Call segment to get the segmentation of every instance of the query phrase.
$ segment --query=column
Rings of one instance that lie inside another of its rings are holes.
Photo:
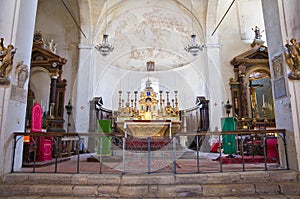
[[[220,129],[220,119],[223,115],[223,106],[222,102],[224,102],[225,89],[224,82],[225,80],[222,75],[222,69],[220,61],[220,45],[214,44],[207,45],[208,63],[207,65],[208,71],[208,76],[207,83],[208,87],[209,95],[207,98],[210,102],[210,119],[211,117],[210,124],[210,130],[213,130],[217,128]],[[209,59],[211,58],[215,58],[213,60]]]
[[[55,112],[56,96],[56,92],[57,82],[58,74],[56,73],[52,73],[51,75],[50,73],[51,80],[50,89],[49,106],[49,117],[50,119],[54,119],[55,117]]]
[[[94,97],[93,94],[94,78],[95,72],[92,53],[93,47],[94,46],[80,44],[79,47],[79,66],[77,76],[75,82],[74,91],[72,99],[74,99],[74,108],[75,132],[82,132],[95,131],[95,129],[89,129],[89,110],[90,112],[89,105],[89,101]]]
[[[239,71],[239,78],[238,76],[240,91],[240,98],[241,96],[240,102],[241,114],[241,118],[248,118],[248,111],[247,88],[245,77],[246,67],[247,66],[241,65],[238,67]]]

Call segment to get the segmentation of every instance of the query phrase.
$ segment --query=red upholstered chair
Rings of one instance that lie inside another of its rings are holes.
[[[274,159],[278,160],[278,142],[277,137],[267,137],[266,140],[266,148],[267,158]]]

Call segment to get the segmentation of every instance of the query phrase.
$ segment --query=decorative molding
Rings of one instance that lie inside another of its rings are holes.
[[[209,48],[221,48],[221,44],[205,44],[204,47],[208,49]]]
[[[79,44],[78,47],[80,49],[93,49],[94,47],[94,46],[87,44]]]

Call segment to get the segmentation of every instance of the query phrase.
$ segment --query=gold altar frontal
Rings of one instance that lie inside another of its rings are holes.
[[[117,129],[126,135],[127,135],[140,138],[153,137],[165,137],[169,136],[170,137],[174,135],[179,130],[181,123],[181,121],[161,120],[125,120],[123,121],[118,121],[116,122],[117,126]]]

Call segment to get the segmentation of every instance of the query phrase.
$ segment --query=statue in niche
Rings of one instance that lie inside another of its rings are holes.
[[[286,62],[291,72],[288,74],[288,78],[292,80],[300,80],[300,43],[295,40],[297,39],[293,38],[290,40],[290,44],[287,40],[286,46],[285,44],[286,50],[285,54]]]

